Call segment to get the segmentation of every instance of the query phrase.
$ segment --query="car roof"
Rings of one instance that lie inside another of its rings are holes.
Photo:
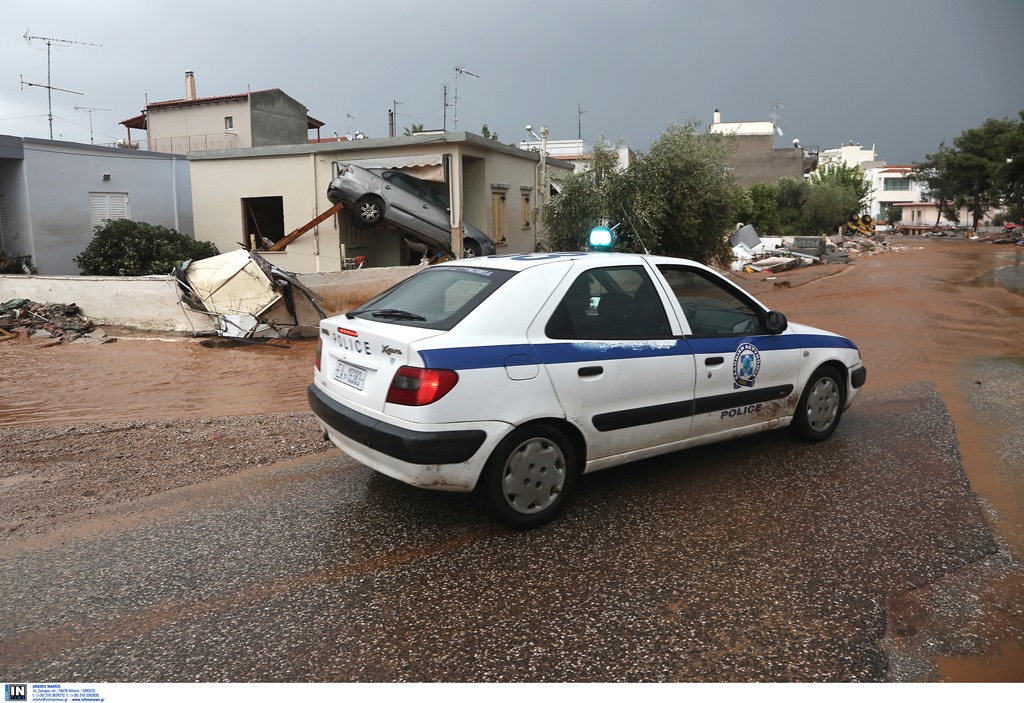
[[[708,269],[704,264],[690,260],[655,255],[609,252],[563,252],[555,253],[539,252],[537,253],[526,253],[495,255],[448,261],[436,265],[435,267],[466,266],[481,268],[520,271],[540,266],[556,264],[563,264],[584,260],[590,263],[604,263],[608,265],[640,265],[646,262],[652,265],[685,265]]]

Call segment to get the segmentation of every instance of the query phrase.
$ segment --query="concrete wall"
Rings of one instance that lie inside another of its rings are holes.
[[[726,159],[727,165],[741,186],[749,187],[757,183],[765,182],[772,183],[784,177],[803,178],[804,153],[802,148],[773,148],[774,135],[749,135],[732,137],[732,142],[736,149]]]
[[[142,330],[187,333],[199,335],[213,334],[215,330],[214,318],[180,304],[176,280],[171,276],[127,277],[44,276],[0,275],[0,302],[22,298],[45,304],[55,303],[76,304],[85,316],[97,324],[125,327]],[[299,281],[324,299],[318,305],[330,316],[351,310],[377,294],[417,272],[419,267],[394,267],[299,275]],[[296,315],[300,326],[309,327],[307,334],[315,334],[320,317],[316,310],[302,293],[295,291],[294,296]],[[296,321],[287,311],[283,302],[278,302],[265,318],[283,324],[292,324]]]
[[[84,315],[96,324],[119,326],[145,330],[180,332],[201,334],[213,332],[213,319],[207,316],[190,310],[180,304],[174,279],[170,276],[136,277],[29,276],[0,276],[0,302],[22,298],[45,304],[56,303],[77,304]]]

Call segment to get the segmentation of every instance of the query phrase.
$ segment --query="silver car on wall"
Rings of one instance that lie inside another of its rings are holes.
[[[447,197],[430,184],[399,170],[382,168],[367,169],[354,164],[342,164],[337,177],[333,179],[328,188],[328,199],[333,203],[341,202],[352,209],[353,222],[358,227],[367,228],[385,221],[406,231],[423,244],[438,250],[448,250],[451,246],[450,204]],[[491,255],[495,253],[493,241],[482,231],[468,222],[463,222],[464,257]]]

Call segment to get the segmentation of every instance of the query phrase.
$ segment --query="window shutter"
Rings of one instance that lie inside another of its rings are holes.
[[[104,225],[107,220],[130,219],[128,193],[90,193],[90,220],[93,230]]]

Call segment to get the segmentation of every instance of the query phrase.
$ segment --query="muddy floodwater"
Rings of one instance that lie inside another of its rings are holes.
[[[54,425],[144,419],[164,419],[247,415],[308,410],[304,390],[311,381],[316,341],[307,339],[265,344],[247,344],[179,337],[157,338],[130,333],[104,345],[68,344],[24,353],[25,346],[39,343],[28,340],[9,341],[0,347],[0,366],[5,392],[0,393],[0,426]]]
[[[890,252],[856,258],[854,265],[809,267],[771,276],[739,274],[739,282],[771,308],[785,313],[790,320],[828,329],[855,340],[869,369],[865,397],[920,383],[934,384],[954,424],[961,461],[973,490],[991,508],[991,527],[1018,560],[1024,552],[1024,478],[1014,466],[1016,450],[1004,440],[1021,432],[1009,414],[977,405],[971,390],[984,384],[998,395],[1002,376],[1024,377],[1024,274],[1019,247],[976,242],[894,238]],[[18,339],[0,343],[0,427],[73,424],[143,419],[195,418],[307,411],[305,391],[311,380],[315,340],[291,340],[269,344],[228,344],[181,337],[160,337],[111,329],[118,341],[107,344],[67,344],[41,349],[39,340]],[[937,663],[943,679],[955,681],[1024,681],[1024,651],[1019,640],[1010,638],[985,656],[950,658]],[[1018,602],[1023,582],[1019,571],[1000,585],[1005,602]],[[1019,622],[1020,612],[1005,614]]]

